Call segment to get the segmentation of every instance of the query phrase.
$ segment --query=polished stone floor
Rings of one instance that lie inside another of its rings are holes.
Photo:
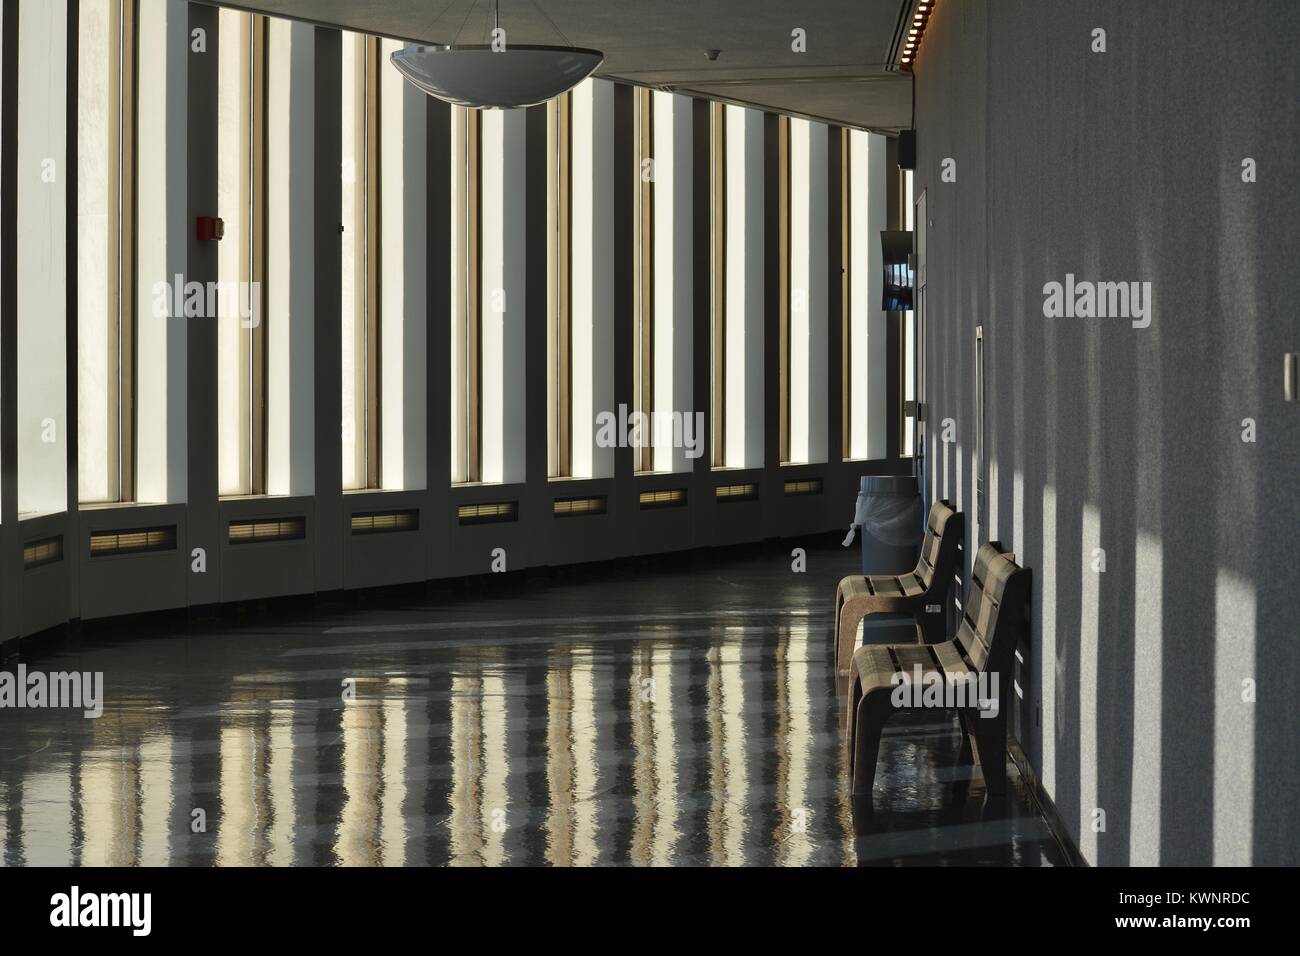
[[[853,569],[857,553],[828,546],[809,547],[807,573],[792,573],[789,550],[771,546],[605,567],[360,596],[343,602],[244,611],[209,622],[152,621],[85,629],[36,647],[24,662],[30,670],[104,672],[105,712],[96,720],[68,710],[0,709],[0,858],[6,865],[498,865],[657,865],[1060,864],[1064,859],[1012,766],[1009,798],[987,799],[979,772],[959,763],[957,725],[942,712],[892,723],[883,743],[873,808],[855,807],[848,793],[842,713],[845,698],[831,664],[830,607],[837,578]]]

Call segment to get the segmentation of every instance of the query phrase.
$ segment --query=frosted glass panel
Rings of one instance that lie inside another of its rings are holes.
[[[250,278],[251,143],[251,16],[224,8],[219,15],[218,133],[220,148],[218,159],[218,208],[225,224],[225,238],[218,245],[218,274],[222,286],[237,289]],[[251,493],[249,395],[250,371],[243,339],[246,334],[237,314],[226,314],[217,319],[219,491],[223,496]]]
[[[116,461],[118,450],[116,375],[118,320],[117,235],[120,203],[118,154],[119,136],[118,92],[119,64],[117,3],[112,0],[84,0],[80,5],[78,32],[77,166],[78,386],[79,499],[84,502],[115,501],[119,495]]]
[[[18,410],[18,510],[21,516],[67,510],[67,443],[70,439],[66,411],[66,349],[67,191],[65,186],[67,95],[67,5],[61,2],[25,3],[19,5],[16,235],[23,238],[16,250],[18,336]]]

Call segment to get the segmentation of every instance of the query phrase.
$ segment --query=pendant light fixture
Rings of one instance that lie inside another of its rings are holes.
[[[391,55],[393,64],[409,82],[427,94],[454,105],[482,109],[507,109],[537,105],[571,89],[594,72],[604,60],[602,52],[571,46],[519,45],[509,43],[499,21],[499,0],[494,0],[494,17],[490,43],[485,45],[456,45],[460,30],[451,44],[407,47]],[[541,9],[535,0],[529,0],[567,45],[568,39]],[[479,2],[474,0],[466,21]]]

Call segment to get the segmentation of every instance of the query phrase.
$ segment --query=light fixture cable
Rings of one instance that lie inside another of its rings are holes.
[[[417,35],[422,37],[427,36],[433,28],[443,17],[447,12],[458,0],[449,0],[446,4],[433,20]]]
[[[545,19],[552,29],[561,39],[566,46],[574,47],[574,44],[563,32],[554,21],[543,9],[538,2],[538,0],[529,0],[544,20]]]
[[[453,37],[450,46],[454,46],[457,42],[467,23],[477,6],[478,0],[473,0],[461,24],[456,33]]]

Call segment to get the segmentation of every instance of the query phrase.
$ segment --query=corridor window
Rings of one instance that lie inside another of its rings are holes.
[[[427,487],[427,329],[430,314],[428,260],[429,99],[391,66],[391,55],[403,47],[399,41],[384,39],[379,43],[378,116],[378,315],[371,327],[377,324],[378,382],[371,390],[378,407],[373,419],[379,423],[377,483],[386,490],[413,490]]]
[[[379,73],[381,61],[378,38],[345,32],[342,43],[342,260],[341,281],[342,315],[342,486],[346,491],[381,487],[379,376],[380,372],[379,329]]]
[[[668,92],[637,88],[633,95],[636,185],[634,199],[633,411],[643,416],[634,453],[637,473],[691,471],[705,424],[694,413],[692,374],[693,352],[693,185],[691,177],[694,101],[690,98]]]
[[[655,250],[654,214],[655,210],[654,94],[651,89],[639,87],[634,90],[634,130],[637,179],[634,208],[635,222],[635,287],[633,349],[633,410],[643,416],[649,416],[655,408],[654,384]],[[638,431],[639,442],[634,451],[636,472],[654,472],[654,435],[650,428]]]
[[[711,465],[716,468],[724,467],[726,460],[726,416],[725,412],[726,386],[725,344],[726,340],[726,177],[726,128],[724,103],[710,102],[710,243],[711,321],[710,399],[711,409]]]
[[[792,287],[792,190],[791,125],[789,116],[777,116],[778,144],[778,283],[779,289],[778,334],[779,450],[779,461],[783,464],[791,463],[791,355],[792,341],[791,318],[796,296]]]
[[[555,478],[601,478],[613,475],[613,450],[597,423],[613,412],[613,289],[614,87],[607,81],[587,80],[547,105],[547,273],[548,277],[547,364],[548,477]],[[507,313],[502,348],[503,362],[518,328]],[[502,404],[503,416],[510,406]]]
[[[266,266],[266,18],[224,8],[219,12],[218,119],[218,208],[225,223],[225,236],[218,249],[218,274],[221,288],[238,299],[241,308],[223,310],[217,319],[219,486],[221,496],[266,494],[266,344],[263,291]]]
[[[572,421],[572,334],[573,324],[571,291],[572,269],[572,94],[566,93],[547,102],[547,274],[548,288],[547,365],[548,477],[569,477],[573,476]]]
[[[763,462],[763,420],[764,198],[764,115],[759,111],[731,105],[712,104],[712,143],[713,337],[712,348],[713,466],[735,468],[760,467]]]
[[[135,390],[134,386],[136,319],[135,229],[136,5],[134,0],[84,0],[78,5],[77,173],[78,207],[78,431],[79,499],[84,503],[127,502],[135,498]]]
[[[68,261],[68,207],[77,197],[68,193],[63,172],[69,153],[69,104],[76,91],[68,86],[68,55],[78,29],[65,2],[5,4],[5,13],[17,26],[17,35],[9,40],[17,62],[8,64],[9,79],[17,84],[8,94],[15,108],[16,140],[4,143],[19,178],[12,185],[16,202],[7,219],[16,242],[12,262],[16,287],[11,291],[16,329],[16,354],[6,357],[17,376],[12,386],[18,408],[6,410],[17,436],[16,486],[9,489],[10,501],[16,496],[18,517],[65,512],[68,505],[67,384],[67,270],[77,265]]]
[[[451,323],[451,479],[453,483],[473,483],[481,480],[481,349],[482,320],[480,294],[481,222],[481,112],[453,106],[451,181],[452,208]]]
[[[526,203],[527,111],[522,109],[477,111],[455,108],[452,112],[452,299],[451,332],[452,482],[517,483],[525,478],[525,355],[527,248]],[[545,257],[544,248],[534,252]]]
[[[796,464],[825,461],[827,445],[827,287],[828,161],[828,128],[823,124],[783,117],[778,120],[779,140],[780,253],[781,306],[779,311],[780,435],[781,463]]]
[[[882,257],[880,234],[886,225],[886,137],[851,129],[842,137],[841,192],[843,207],[842,266],[845,278],[842,319],[843,403],[843,453],[846,460],[878,460],[886,457],[887,413],[886,369],[887,337],[885,312],[881,309]]]

